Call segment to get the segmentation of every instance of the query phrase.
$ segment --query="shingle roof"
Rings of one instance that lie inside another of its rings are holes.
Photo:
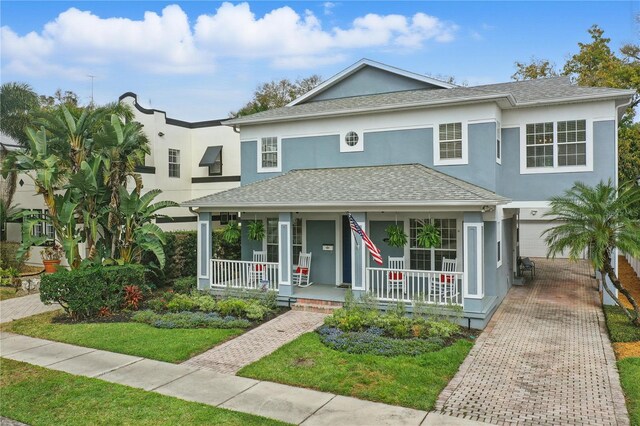
[[[509,200],[485,189],[429,168],[419,164],[294,170],[279,176],[185,202],[180,205],[187,207],[214,207],[223,209],[264,208],[336,207],[363,206],[367,207],[382,206],[476,206],[506,203]]]
[[[309,102],[270,110],[226,121],[222,124],[242,124],[307,118],[311,117],[389,109],[407,108],[488,100],[502,100],[514,107],[542,103],[565,102],[575,100],[630,97],[635,91],[600,87],[588,87],[573,85],[567,77],[550,78],[468,87],[458,87],[447,89],[425,89],[404,91]]]

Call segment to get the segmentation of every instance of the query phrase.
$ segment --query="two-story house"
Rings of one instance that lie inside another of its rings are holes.
[[[383,304],[415,301],[463,307],[464,315],[473,327],[484,327],[514,281],[518,249],[526,255],[526,247],[518,247],[518,216],[541,217],[550,197],[561,193],[578,180],[591,184],[617,177],[617,122],[633,91],[575,86],[566,77],[469,87],[461,87],[364,59],[316,87],[287,106],[223,122],[240,132],[241,158],[241,187],[182,203],[198,212],[198,277],[200,290],[233,287],[268,287],[277,291],[285,304],[300,299],[343,300],[346,286],[356,294],[369,293]],[[210,216],[218,211],[239,211],[242,215],[242,262],[211,259]],[[374,263],[363,241],[351,231],[349,213],[380,250],[383,264]],[[426,249],[417,238],[425,225],[433,225],[440,233],[440,244]],[[389,225],[401,226],[409,237],[405,247],[390,247],[386,230]],[[257,220],[262,222],[267,233],[261,241],[249,240],[246,223]],[[311,285],[296,286],[308,269],[295,266],[312,255],[308,272]]]

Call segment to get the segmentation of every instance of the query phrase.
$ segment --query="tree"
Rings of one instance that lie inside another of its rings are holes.
[[[57,89],[53,96],[41,95],[39,97],[40,104],[42,108],[51,109],[55,107],[60,105],[64,105],[68,107],[79,107],[79,96],[75,92],[71,91],[62,91],[61,89]]]
[[[529,63],[515,61],[516,71],[511,77],[512,79],[517,81],[537,79],[542,78],[555,77],[559,75],[556,69],[555,64],[545,59],[537,59],[533,56]]]
[[[17,141],[21,146],[27,146],[28,140],[25,131],[26,127],[30,124],[30,112],[39,108],[39,103],[38,96],[34,91],[31,86],[25,83],[13,82],[5,83],[0,86],[0,131]]]
[[[238,111],[229,113],[231,117],[236,117],[248,115],[264,111],[275,108],[283,107],[298,97],[306,93],[316,87],[321,81],[320,75],[313,75],[303,79],[299,79],[294,82],[286,79],[264,83],[258,87],[254,93],[253,99]]]
[[[548,256],[553,257],[568,250],[570,259],[579,259],[585,250],[589,250],[591,260],[603,279],[608,277],[616,289],[627,298],[633,307],[632,311],[626,309],[607,284],[602,287],[622,309],[632,323],[640,328],[640,309],[638,303],[619,280],[613,267],[613,257],[616,247],[634,256],[640,255],[640,217],[638,213],[640,206],[640,188],[633,182],[627,183],[616,189],[610,180],[608,183],[601,182],[593,187],[578,182],[562,196],[552,197],[550,205],[550,211],[544,215],[559,219],[563,223],[545,231],[545,241],[548,246]]]

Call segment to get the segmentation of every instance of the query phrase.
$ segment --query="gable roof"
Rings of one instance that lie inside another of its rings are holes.
[[[307,119],[390,110],[410,109],[469,103],[493,101],[499,103],[502,108],[511,108],[564,103],[571,103],[589,100],[627,99],[636,94],[634,90],[579,86],[572,84],[568,76],[542,79],[511,82],[470,87],[455,87],[447,89],[414,90],[318,101],[283,107],[225,121],[226,125],[250,124]]]
[[[451,88],[456,87],[456,85],[433,78],[394,67],[367,59],[361,59],[361,60],[330,78],[303,95],[292,101],[286,106],[294,106],[302,103],[318,95],[366,67],[370,67],[374,68],[431,85],[441,88]]]
[[[509,200],[488,190],[419,164],[293,170],[282,175],[185,202],[180,205],[187,207],[207,207],[243,211],[251,210],[280,209],[298,211],[306,207],[333,209],[340,211],[351,208],[365,207],[371,208],[444,206],[474,206],[493,205],[505,203]]]

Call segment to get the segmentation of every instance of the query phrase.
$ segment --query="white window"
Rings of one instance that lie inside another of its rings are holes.
[[[581,172],[593,170],[593,149],[589,124],[586,119],[553,122],[543,122],[526,124],[523,128],[524,136],[524,143],[521,147],[521,173],[526,174],[530,173],[567,172]]]
[[[432,270],[437,271],[442,270],[442,258],[453,259],[457,258],[457,219],[410,219],[410,257],[410,269],[419,270]],[[418,230],[426,223],[431,223],[440,231],[441,243],[439,247],[434,247],[427,249],[418,245],[417,240]]]
[[[501,164],[501,154],[502,150],[501,141],[501,127],[500,122],[496,122],[496,162],[500,164]]]
[[[293,261],[293,265],[297,265],[299,262],[299,255],[302,250],[302,218],[295,218],[293,221],[292,243]]]
[[[276,137],[264,137],[259,141],[258,158],[258,172],[274,172],[281,171],[280,156],[280,140]]]
[[[434,165],[468,164],[468,149],[466,139],[466,123],[460,122],[449,123],[439,124],[436,131],[437,139],[434,144]]]
[[[341,135],[340,152],[360,152],[364,151],[364,134],[360,131],[351,130]]]
[[[279,218],[267,218],[266,234],[267,262],[278,262],[278,257],[279,252],[278,248],[279,244],[278,234],[278,230]]]
[[[41,210],[37,209],[33,210],[34,214],[33,218],[37,218],[40,220],[33,224],[31,233],[35,237],[39,237],[46,236],[48,241],[55,241],[55,231],[52,225],[45,221],[48,214],[48,210]]]
[[[180,150],[168,148],[168,177],[180,178]]]
[[[574,120],[570,121],[561,121],[557,123],[558,151],[558,167],[571,166],[582,166],[586,165],[586,120]]]

